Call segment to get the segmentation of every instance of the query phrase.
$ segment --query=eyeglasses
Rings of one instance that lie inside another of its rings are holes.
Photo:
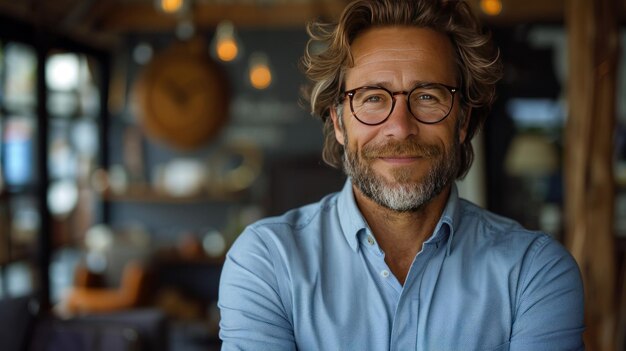
[[[420,122],[427,124],[434,124],[442,121],[449,115],[452,109],[454,101],[454,95],[458,88],[438,83],[425,83],[417,86],[408,92],[402,91],[392,92],[385,88],[374,86],[365,86],[346,91],[344,96],[348,96],[350,100],[350,106],[353,116],[359,121],[364,124],[372,126],[379,125],[385,122],[389,117],[393,111],[396,101],[395,96],[400,95],[406,95],[411,114]]]

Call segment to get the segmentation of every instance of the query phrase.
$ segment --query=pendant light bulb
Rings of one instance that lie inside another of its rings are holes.
[[[185,1],[183,0],[157,0],[157,5],[160,10],[166,13],[170,14],[180,12],[183,7]]]
[[[502,10],[503,5],[501,0],[481,0],[480,3],[481,10],[486,14],[492,16],[496,16],[500,14]]]
[[[229,62],[235,60],[239,53],[239,46],[237,41],[235,37],[235,31],[233,23],[229,21],[223,21],[218,24],[216,31],[216,41],[215,48],[217,56],[219,59],[225,62]]]
[[[250,60],[249,79],[252,86],[257,89],[261,90],[265,89],[269,87],[272,81],[272,72],[269,66],[267,55],[260,53],[252,53]]]

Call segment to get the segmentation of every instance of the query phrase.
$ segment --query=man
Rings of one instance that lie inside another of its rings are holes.
[[[576,350],[583,349],[583,290],[577,265],[564,248],[545,234],[527,231],[513,221],[497,216],[459,198],[453,181],[466,173],[472,162],[471,139],[484,120],[494,96],[494,85],[501,73],[496,54],[466,3],[461,1],[425,0],[358,0],[347,6],[336,27],[320,24],[311,28],[312,42],[326,43],[323,52],[308,50],[303,60],[306,73],[313,83],[310,98],[312,110],[325,121],[325,160],[333,166],[342,166],[349,178],[342,192],[325,197],[320,202],[291,211],[280,217],[266,219],[249,226],[231,248],[224,266],[220,288],[221,332],[224,350]]]

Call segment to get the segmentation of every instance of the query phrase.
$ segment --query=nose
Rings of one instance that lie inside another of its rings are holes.
[[[405,139],[411,136],[417,135],[419,131],[419,123],[412,114],[409,108],[408,100],[405,93],[395,93],[394,98],[395,104],[391,113],[387,120],[383,125],[385,136],[392,137],[399,139]]]

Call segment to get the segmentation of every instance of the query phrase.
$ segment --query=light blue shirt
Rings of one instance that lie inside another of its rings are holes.
[[[526,230],[515,222],[491,213],[459,198],[454,186],[444,211],[434,231],[415,258],[403,287],[384,261],[385,256],[356,205],[349,180],[341,192],[329,195],[317,203],[293,210],[281,216],[262,220],[248,227],[235,242],[227,256],[220,281],[219,306],[221,311],[220,336],[223,341],[222,350],[278,351],[282,350],[349,351],[413,350],[428,351],[507,350],[550,351],[583,349],[583,289],[577,265],[567,251],[548,235]]]

